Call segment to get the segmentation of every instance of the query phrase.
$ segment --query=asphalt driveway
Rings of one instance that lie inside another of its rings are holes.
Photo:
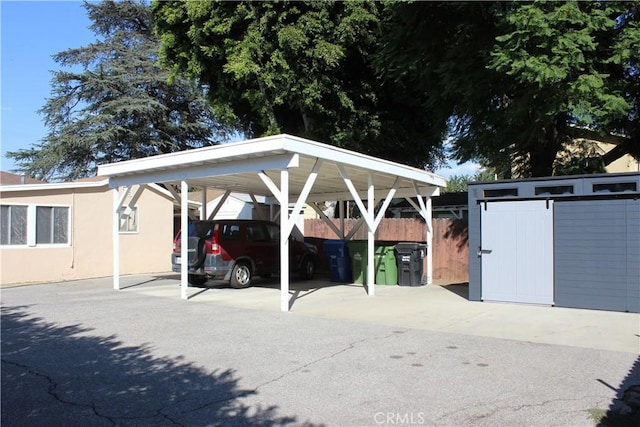
[[[462,287],[438,287],[406,288],[377,286],[375,297],[367,297],[360,286],[300,283],[292,285],[292,312],[279,312],[279,289],[268,281],[250,289],[234,290],[219,286],[190,289],[191,299],[181,301],[176,279],[169,277],[123,277],[123,291],[112,291],[110,279],[2,288],[2,426],[111,425],[141,426],[270,425],[386,426],[405,425],[563,425],[591,425],[609,409],[624,410],[640,380],[640,327],[638,314],[467,302]]]

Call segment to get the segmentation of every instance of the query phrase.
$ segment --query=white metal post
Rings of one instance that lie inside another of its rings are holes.
[[[367,212],[363,212],[363,215],[368,215],[367,226],[368,229],[367,238],[367,286],[368,295],[373,296],[375,293],[375,268],[374,264],[375,260],[374,248],[375,232],[375,228],[371,225],[374,223],[375,215],[375,196],[373,179],[373,175],[369,173],[368,182],[368,195]]]
[[[427,234],[426,239],[427,247],[425,255],[427,259],[427,269],[426,273],[427,277],[427,285],[430,285],[432,282],[433,262],[433,230],[432,207],[432,198],[430,194],[426,200],[426,214],[427,218],[426,220],[428,225],[427,228]]]
[[[116,290],[120,290],[120,251],[119,230],[120,208],[119,186],[113,189],[113,217],[112,234],[113,250],[112,254],[113,262],[113,288]]]
[[[287,168],[281,171],[280,200],[280,267],[281,289],[281,311],[289,312],[289,236],[285,230],[289,230],[289,214],[288,210],[289,190],[289,176]]]
[[[201,198],[200,219],[201,220],[206,220],[207,218],[207,187],[202,187]]]
[[[188,299],[187,291],[188,289],[188,267],[189,263],[188,254],[188,244],[189,240],[188,225],[188,185],[186,181],[181,181],[181,255],[180,253],[181,261],[181,299]]]

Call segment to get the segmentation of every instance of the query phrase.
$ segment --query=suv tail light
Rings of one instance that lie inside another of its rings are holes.
[[[181,248],[181,234],[179,231],[178,233],[174,239],[173,242],[173,253],[179,253]]]
[[[220,247],[215,238],[210,241],[205,242],[205,250],[207,254],[218,255],[221,253]]]

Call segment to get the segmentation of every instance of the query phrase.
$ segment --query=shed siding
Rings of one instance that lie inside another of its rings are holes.
[[[627,239],[627,248],[628,260],[627,264],[628,302],[628,311],[640,313],[640,200],[628,200],[626,205],[628,238]]]
[[[628,297],[633,293],[638,294],[638,252],[638,219],[633,220],[633,213],[638,210],[639,200],[595,200],[591,201],[557,201],[555,205],[554,218],[555,302],[557,306],[623,311],[637,311],[638,299]]]

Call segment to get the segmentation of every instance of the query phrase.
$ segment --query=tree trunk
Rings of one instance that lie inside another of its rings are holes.
[[[562,142],[565,136],[562,131],[565,121],[562,117],[556,117],[552,123],[544,128],[542,137],[538,143],[533,145],[529,151],[529,175],[533,177],[553,176],[553,166],[558,153],[562,147]]]

